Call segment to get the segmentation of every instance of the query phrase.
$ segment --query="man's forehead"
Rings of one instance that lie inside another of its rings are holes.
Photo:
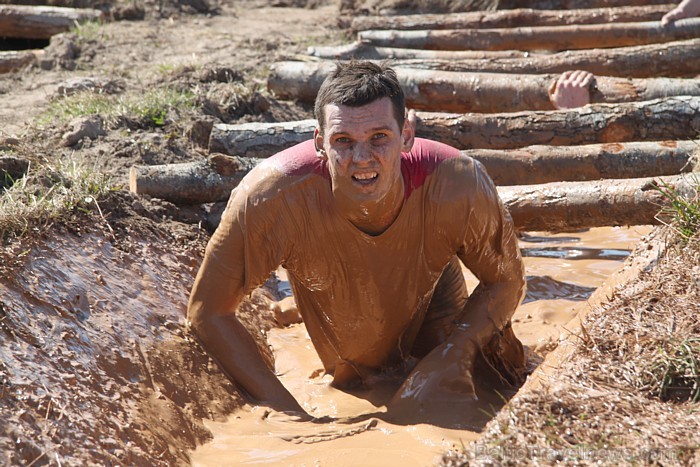
[[[349,106],[341,104],[327,104],[324,109],[325,126],[329,129],[339,129],[345,126],[359,126],[370,128],[389,128],[394,129],[399,126],[395,116],[392,102],[387,98],[382,98],[361,106]]]

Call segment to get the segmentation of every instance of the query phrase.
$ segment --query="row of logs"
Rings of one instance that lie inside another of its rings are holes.
[[[561,231],[607,225],[653,224],[659,222],[659,206],[664,203],[666,187],[680,195],[693,195],[694,188],[682,174],[696,168],[700,127],[700,79],[671,79],[700,74],[700,20],[687,20],[662,29],[657,20],[672,7],[667,4],[560,12],[525,9],[493,12],[357,19],[352,24],[362,40],[348,46],[309,49],[311,54],[323,58],[391,59],[411,108],[441,112],[417,112],[416,135],[448,143],[482,163],[498,186],[499,193],[519,230]],[[259,160],[312,137],[316,120],[277,123],[215,124],[209,142],[210,157],[193,163],[131,168],[130,190],[184,204],[222,201]],[[311,102],[334,64],[305,61],[273,64],[267,88],[279,97]],[[592,106],[554,112],[547,92],[560,72],[582,68],[598,75],[591,93]],[[580,49],[546,54],[525,50]]]

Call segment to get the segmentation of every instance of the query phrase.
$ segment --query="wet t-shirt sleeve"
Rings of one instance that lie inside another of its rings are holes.
[[[506,296],[492,296],[486,312],[499,328],[504,326],[513,314],[524,293],[524,269],[511,217],[502,204],[495,186],[483,167],[478,161],[473,161],[471,173],[467,180],[471,185],[470,194],[466,197],[464,233],[463,242],[457,253],[462,262],[480,281],[482,287],[497,283],[511,283],[516,285],[514,290]]]
[[[242,288],[242,293],[247,294],[265,282],[271,272],[277,268],[283,260],[285,250],[279,234],[281,229],[282,215],[275,199],[271,198],[259,185],[267,183],[262,178],[260,172],[253,171],[232,193],[219,225],[207,247],[206,260],[211,262],[218,276],[216,279],[229,286]]]

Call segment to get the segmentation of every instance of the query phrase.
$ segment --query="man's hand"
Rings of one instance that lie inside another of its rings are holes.
[[[581,70],[563,72],[558,80],[554,82],[548,91],[550,100],[555,109],[567,109],[581,107],[590,103],[590,98],[591,86],[595,85],[595,76],[591,73]]]
[[[661,20],[661,25],[665,26],[677,20],[687,18],[695,17],[700,15],[700,0],[684,0],[672,10],[665,14]]]
[[[287,297],[279,301],[271,303],[270,307],[274,314],[275,319],[280,326],[288,326],[291,324],[301,323],[303,321],[294,299],[294,297]]]
[[[455,339],[455,334],[459,334],[460,330],[455,330],[453,336],[444,343],[437,347],[424,358],[420,362],[401,386],[388,405],[388,415],[393,419],[401,420],[406,418],[421,419],[429,418],[432,412],[447,409],[457,403],[477,400],[472,376],[478,350],[477,345],[470,339]]]

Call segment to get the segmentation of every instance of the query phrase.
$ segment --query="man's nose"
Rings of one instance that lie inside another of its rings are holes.
[[[360,165],[369,162],[372,158],[370,145],[363,143],[357,143],[354,148],[352,159],[353,163]]]

